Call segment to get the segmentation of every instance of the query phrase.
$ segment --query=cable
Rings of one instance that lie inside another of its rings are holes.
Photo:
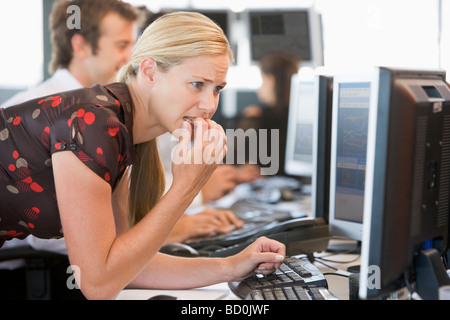
[[[329,273],[323,273],[324,277],[326,275],[341,276],[339,277],[349,278],[349,276],[344,274],[337,273],[333,273],[331,272]]]
[[[319,259],[316,258],[316,261],[331,269],[338,271],[339,269],[335,267],[329,265],[325,263]]]

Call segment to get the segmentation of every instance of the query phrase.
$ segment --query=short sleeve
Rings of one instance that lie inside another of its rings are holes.
[[[59,118],[54,123],[53,127],[49,129],[50,153],[70,150],[88,167],[108,183],[114,188],[125,168],[125,160],[129,146],[128,132],[126,126],[119,119],[117,114],[111,109],[99,106],[83,106],[75,108],[70,108],[61,114]]]

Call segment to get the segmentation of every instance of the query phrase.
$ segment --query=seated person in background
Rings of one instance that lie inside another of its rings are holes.
[[[201,14],[182,12],[163,16],[149,26],[137,42],[130,62],[121,68],[117,78],[119,82],[104,86],[99,85],[37,99],[1,110],[0,117],[1,146],[0,163],[0,245],[13,238],[24,239],[30,234],[44,238],[65,237],[70,262],[80,271],[74,274],[85,297],[93,299],[113,299],[124,287],[179,289],[199,287],[222,282],[239,281],[255,273],[270,274],[282,263],[285,255],[285,245],[271,239],[260,238],[238,254],[224,258],[186,258],[170,256],[158,252],[173,227],[214,171],[226,152],[226,142],[224,130],[210,119],[215,111],[220,90],[224,87],[232,53],[223,31],[212,21]],[[175,153],[182,161],[173,162],[173,183],[164,195],[164,175],[155,138],[166,132],[177,133],[180,140]],[[197,153],[208,157],[199,160],[194,157]],[[21,126],[28,126],[28,134],[24,135]]]
[[[252,128],[256,130],[263,129],[268,129],[268,137],[270,137],[270,131],[274,129],[279,129],[279,175],[286,175],[284,168],[288,118],[291,81],[292,76],[298,72],[301,60],[289,54],[282,52],[274,52],[265,54],[259,61],[262,82],[257,91],[258,99],[261,101],[262,105],[247,106],[243,111],[242,117],[239,121],[238,127],[244,130]],[[270,143],[272,139],[268,139],[268,145],[267,150],[272,150]]]

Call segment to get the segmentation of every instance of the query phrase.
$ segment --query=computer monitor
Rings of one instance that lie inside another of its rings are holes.
[[[290,53],[298,57],[302,60],[302,66],[314,67],[323,65],[322,27],[320,14],[315,10],[313,6],[288,9],[287,8],[279,9],[250,9],[242,13],[248,26],[250,46],[250,60],[255,63],[266,53],[273,51],[282,51]]]
[[[344,74],[334,76],[333,83],[332,141],[331,148],[330,173],[329,221],[330,235],[339,236],[358,241],[362,241],[364,195],[365,183],[366,151],[371,86],[372,78],[372,73],[362,74]]]
[[[211,9],[199,8],[191,11],[202,13],[200,14],[202,14],[206,16],[218,24],[222,29],[227,38],[230,40],[231,29],[232,21],[231,15],[230,15],[228,10],[220,9]],[[185,10],[187,9],[182,9]]]
[[[331,132],[332,107],[333,79],[331,76],[317,75],[314,80],[314,101],[317,105],[317,109],[313,129],[313,141],[312,160],[313,166],[311,184],[311,209],[312,215],[316,218],[323,218],[328,224],[329,216],[329,200],[330,178]]]
[[[291,84],[287,134],[286,143],[285,170],[287,174],[300,177],[311,177],[313,168],[313,129],[317,111],[318,104],[315,100],[315,84],[313,79],[302,79],[299,74],[294,74],[291,80]]]
[[[450,283],[439,255],[447,246],[448,237],[450,158],[450,90],[445,81],[445,72],[436,70],[405,70],[385,68],[377,68],[372,88],[373,92],[369,117],[365,198],[364,209],[364,224],[361,261],[360,297],[365,299],[383,296],[409,283],[403,279],[414,281],[419,295],[424,299],[437,299],[437,287],[443,282]]]

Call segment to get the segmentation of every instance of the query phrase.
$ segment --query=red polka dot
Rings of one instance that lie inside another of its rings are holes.
[[[50,133],[50,129],[48,126],[44,128],[44,130],[46,133]]]
[[[28,227],[32,229],[36,228],[35,227],[32,223],[27,223]]]
[[[105,175],[105,179],[106,181],[110,181],[111,177],[110,173],[108,171]]]
[[[96,151],[98,155],[99,154],[102,155],[103,153],[103,151],[99,146]]]
[[[94,124],[95,119],[95,115],[91,112],[87,112],[84,116],[84,122],[85,120],[86,124],[91,125],[93,122]]]
[[[62,98],[60,96],[56,96],[52,98],[53,102],[52,103],[52,107],[57,107],[61,102]]]
[[[121,105],[119,100],[115,100],[115,102],[120,108]]]
[[[68,119],[68,127],[71,127],[72,121],[72,119]]]
[[[32,183],[32,178],[30,177],[28,177],[22,180],[22,181],[28,184]]]
[[[13,120],[13,124],[17,126],[18,125],[19,125],[21,121],[21,117],[19,116],[18,116]]]
[[[13,151],[13,157],[14,159],[18,159],[19,155],[20,154],[16,151]]]
[[[35,182],[32,182],[30,186],[33,191],[39,193],[43,191],[44,190],[40,185]]]
[[[14,170],[15,172],[16,167],[12,164],[11,163],[8,167],[9,170],[13,172]]]
[[[85,110],[83,109],[79,109],[77,112],[76,116],[79,117],[83,117],[85,113]]]
[[[117,127],[115,128],[108,128],[108,132],[112,137],[116,136],[119,131],[119,128]]]

